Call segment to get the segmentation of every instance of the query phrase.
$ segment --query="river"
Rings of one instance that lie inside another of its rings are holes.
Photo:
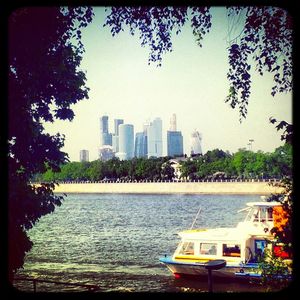
[[[160,264],[159,257],[168,254],[172,254],[179,242],[178,231],[190,228],[200,206],[201,212],[196,221],[194,227],[208,228],[218,226],[226,227],[234,226],[245,217],[244,212],[237,213],[238,210],[244,208],[246,202],[255,201],[260,201],[260,195],[183,195],[171,194],[167,195],[131,194],[69,194],[61,206],[56,208],[54,212],[41,218],[39,222],[29,231],[29,235],[34,244],[33,249],[26,255],[24,268],[17,273],[18,277],[72,282],[97,285],[102,292],[183,292],[188,291],[205,292],[208,288],[206,279],[198,280],[175,279],[165,266]],[[248,292],[263,290],[260,286],[252,284],[228,283],[216,282],[213,287],[216,292]],[[64,291],[68,288],[60,285],[37,283],[37,291]],[[32,291],[32,282],[15,281],[15,285],[19,290]],[[71,286],[72,291],[78,289]]]

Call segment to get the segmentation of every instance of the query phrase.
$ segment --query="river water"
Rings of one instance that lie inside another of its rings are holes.
[[[63,202],[62,206],[56,208],[54,212],[41,218],[39,222],[29,231],[29,235],[34,244],[33,248],[26,256],[24,268],[17,273],[18,277],[61,281],[97,285],[101,292],[182,292],[190,291],[203,292],[208,290],[207,279],[199,280],[175,279],[165,266],[159,263],[159,257],[164,255],[173,253],[179,241],[178,231],[190,228],[200,206],[201,210],[193,228],[206,228],[219,226],[226,227],[234,226],[245,217],[244,212],[237,213],[238,210],[244,208],[246,203],[252,201],[260,201],[260,195],[180,195],[176,194],[164,195],[126,194],[69,194]],[[213,288],[217,292],[252,292],[263,290],[260,286],[252,284],[228,283],[215,282]],[[59,291],[82,290],[82,289],[53,284],[37,283],[37,291]],[[32,291],[32,282],[20,281],[15,281],[15,285],[19,290]]]

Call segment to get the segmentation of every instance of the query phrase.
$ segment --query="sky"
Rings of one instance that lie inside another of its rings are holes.
[[[65,145],[61,150],[68,153],[70,161],[79,161],[79,153],[81,149],[89,150],[89,161],[97,160],[100,140],[100,117],[106,114],[109,118],[109,131],[114,132],[114,119],[124,119],[124,123],[133,124],[135,133],[141,131],[145,122],[160,116],[163,124],[163,155],[167,155],[166,138],[171,116],[175,112],[177,119],[177,129],[182,132],[185,153],[190,154],[190,135],[196,128],[202,136],[202,153],[218,148],[233,153],[242,148],[249,148],[249,139],[253,140],[252,151],[272,152],[284,143],[280,140],[281,132],[276,130],[274,125],[269,122],[269,117],[292,122],[292,93],[284,93],[271,97],[272,77],[269,73],[262,76],[252,72],[252,85],[247,117],[240,124],[238,109],[233,109],[224,101],[228,93],[229,85],[226,75],[229,67],[227,50],[229,38],[234,37],[239,28],[230,29],[225,9],[221,7],[213,8],[212,29],[204,37],[201,48],[196,44],[189,21],[183,28],[181,34],[172,36],[173,51],[163,55],[162,66],[158,67],[154,64],[148,65],[149,49],[141,46],[138,33],[133,36],[127,31],[121,32],[113,38],[108,27],[103,27],[106,14],[103,7],[94,7],[95,15],[93,21],[82,31],[82,40],[85,50],[80,68],[86,72],[87,80],[86,85],[90,88],[89,99],[83,100],[72,106],[75,116],[73,121],[56,121],[52,124],[45,124],[45,130],[51,134],[60,133],[65,135]]]

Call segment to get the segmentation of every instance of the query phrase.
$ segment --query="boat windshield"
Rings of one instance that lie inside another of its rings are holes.
[[[249,211],[245,219],[245,221],[258,222],[273,222],[273,208],[271,207],[252,207]]]

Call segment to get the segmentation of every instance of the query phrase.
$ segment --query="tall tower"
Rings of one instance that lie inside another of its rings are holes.
[[[123,124],[119,125],[119,152],[115,155],[117,156],[121,159],[124,160],[128,160],[134,157],[134,129],[133,125],[129,124]]]
[[[162,155],[162,120],[159,118],[155,118],[147,127],[147,136],[148,152],[147,154],[148,158],[153,157],[161,157]]]
[[[200,134],[197,130],[194,130],[191,135],[190,144],[191,142],[191,156],[198,155],[202,154],[202,149],[201,144],[202,138]]]
[[[167,131],[167,155],[173,157],[179,156],[183,156],[183,137],[181,131],[177,131],[176,116],[174,113],[171,117],[170,122],[170,130]]]
[[[100,147],[101,147],[105,145],[112,145],[112,136],[109,132],[108,129],[108,116],[104,116],[100,117]]]
[[[117,137],[119,134],[119,128],[118,128],[120,124],[124,124],[124,120],[122,119],[115,119],[114,122],[114,133]]]
[[[112,141],[113,151],[115,152],[119,152],[119,125],[123,124],[124,122],[124,120],[122,119],[114,119],[114,134],[112,136]]]
[[[178,157],[183,156],[183,137],[181,132],[179,131],[167,131],[167,155],[173,157]]]
[[[171,116],[170,123],[170,131],[177,131],[177,124],[176,119],[176,115],[175,113]]]
[[[135,151],[134,156],[138,158],[145,157],[147,157],[147,136],[145,133],[145,131],[141,132],[137,132],[135,138]]]
[[[108,133],[108,116],[103,116],[101,117],[100,118],[100,133]]]

